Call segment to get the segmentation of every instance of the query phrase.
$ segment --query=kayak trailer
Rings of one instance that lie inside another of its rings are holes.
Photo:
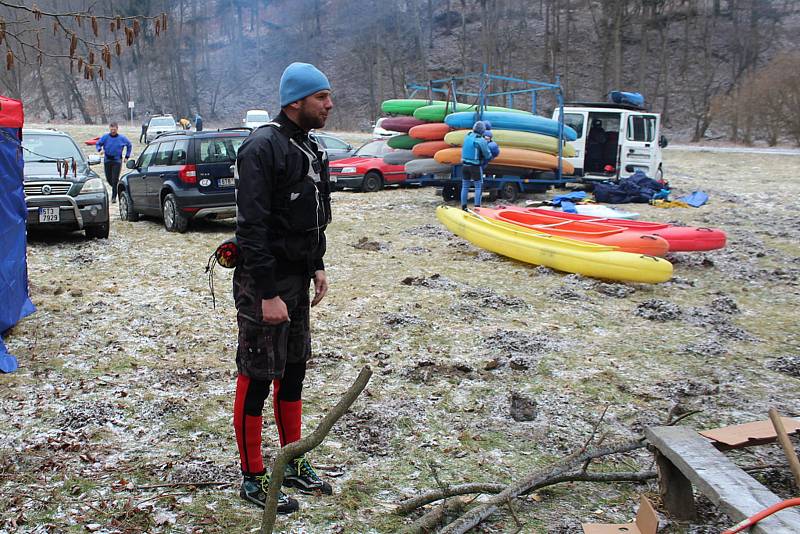
[[[560,186],[581,181],[578,176],[564,176],[562,162],[564,138],[563,106],[564,100],[560,79],[556,75],[556,84],[490,74],[486,71],[488,66],[484,65],[482,72],[428,81],[425,85],[410,83],[406,85],[407,98],[413,98],[420,92],[425,92],[429,100],[433,100],[434,93],[446,95],[446,100],[455,106],[460,96],[463,103],[472,101],[478,105],[478,120],[481,120],[489,98],[504,98],[506,107],[513,108],[515,99],[529,101],[531,113],[537,114],[538,96],[541,91],[552,92],[555,96],[559,112],[559,139],[558,168],[553,171],[544,171],[508,168],[494,174],[487,174],[484,179],[484,190],[493,198],[499,197],[510,202],[516,201],[520,193],[540,193],[545,191],[551,186]],[[462,176],[462,166],[454,165],[449,174],[437,174],[407,175],[406,184],[440,187],[442,196],[445,201],[455,200],[460,195]],[[501,85],[504,89],[493,90],[494,85]]]

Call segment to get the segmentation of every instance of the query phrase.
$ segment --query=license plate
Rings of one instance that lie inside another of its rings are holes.
[[[39,222],[41,223],[60,222],[60,208],[56,207],[43,207],[38,209],[39,217]]]
[[[228,177],[226,178],[219,178],[218,181],[218,186],[221,187],[231,187],[235,185],[235,178],[233,177]]]

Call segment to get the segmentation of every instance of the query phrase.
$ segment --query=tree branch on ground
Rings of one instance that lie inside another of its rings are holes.
[[[324,417],[314,432],[296,442],[291,443],[282,448],[273,461],[272,469],[262,521],[261,534],[271,534],[274,528],[276,517],[278,498],[284,475],[284,470],[290,460],[297,458],[321,444],[335,423],[344,415],[366,386],[372,374],[370,366],[365,366],[349,389],[345,393],[342,398]]]

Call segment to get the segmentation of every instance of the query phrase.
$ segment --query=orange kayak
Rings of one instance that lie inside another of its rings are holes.
[[[621,251],[660,257],[665,255],[669,249],[669,243],[664,239],[655,235],[626,229],[621,227],[599,223],[566,220],[558,217],[503,208],[494,209],[490,208],[475,208],[475,213],[488,219],[510,223],[547,234],[593,243],[617,247]]]
[[[451,148],[449,144],[443,141],[425,141],[427,142],[420,143],[411,148],[414,156],[421,157],[433,157],[437,151],[447,148]]]
[[[554,170],[558,168],[558,157],[542,152],[518,148],[507,148],[500,148],[500,154],[490,162],[495,165],[536,170]],[[434,155],[437,162],[453,165],[461,164],[461,147],[442,149]],[[562,170],[565,175],[572,175],[574,172],[574,166],[566,160],[562,160]]]
[[[428,123],[415,126],[408,131],[409,135],[417,139],[432,141],[436,141],[443,140],[446,134],[452,130],[447,124],[441,122],[439,123]]]

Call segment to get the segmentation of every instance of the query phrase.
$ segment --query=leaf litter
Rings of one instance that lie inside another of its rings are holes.
[[[335,193],[327,263],[332,292],[312,313],[314,359],[309,366],[304,393],[306,427],[312,429],[366,363],[377,371],[366,392],[311,457],[322,473],[334,473],[335,496],[320,499],[301,496],[302,515],[279,520],[282,528],[292,532],[397,532],[405,520],[386,513],[401,498],[437,485],[430,466],[445,483],[509,480],[583,444],[605,406],[610,406],[602,428],[611,438],[627,438],[673,414],[703,410],[684,424],[705,428],[763,418],[772,404],[786,415],[798,415],[800,330],[795,315],[800,269],[800,230],[787,214],[800,188],[779,156],[765,156],[774,171],[765,176],[749,177],[746,156],[665,152],[666,163],[679,174],[675,187],[708,191],[712,203],[697,210],[661,210],[641,205],[642,218],[725,228],[730,246],[722,251],[671,254],[676,277],[659,286],[609,283],[510,261],[478,249],[449,233],[434,218],[437,200],[432,189],[385,190],[375,194]],[[260,511],[238,500],[238,460],[230,419],[235,379],[236,330],[229,271],[217,270],[217,310],[212,309],[203,269],[213,247],[233,233],[233,221],[198,222],[184,235],[167,233],[157,219],[125,224],[114,217],[109,240],[86,240],[82,235],[31,236],[29,250],[30,288],[38,312],[17,326],[5,340],[22,365],[15,374],[0,376],[0,494],[7,506],[0,513],[0,532],[248,532],[258,525]],[[586,520],[627,521],[633,514],[637,492],[656,492],[654,484],[580,485],[541,492],[539,502],[519,501],[516,516],[535,532],[571,532]],[[482,525],[484,533],[513,529],[514,518],[502,512]],[[752,449],[746,462],[780,460],[779,450],[766,447]],[[624,456],[626,469],[649,468],[651,456],[641,451]],[[210,481],[229,485],[139,490],[139,486]],[[271,459],[277,439],[270,417],[265,417],[265,457]],[[701,520],[725,526],[726,518],[701,500]],[[765,474],[765,481],[783,489],[787,478],[778,472]],[[777,186],[785,193],[776,198],[763,192]],[[668,521],[665,532],[681,531]],[[766,215],[778,223],[765,226]]]

